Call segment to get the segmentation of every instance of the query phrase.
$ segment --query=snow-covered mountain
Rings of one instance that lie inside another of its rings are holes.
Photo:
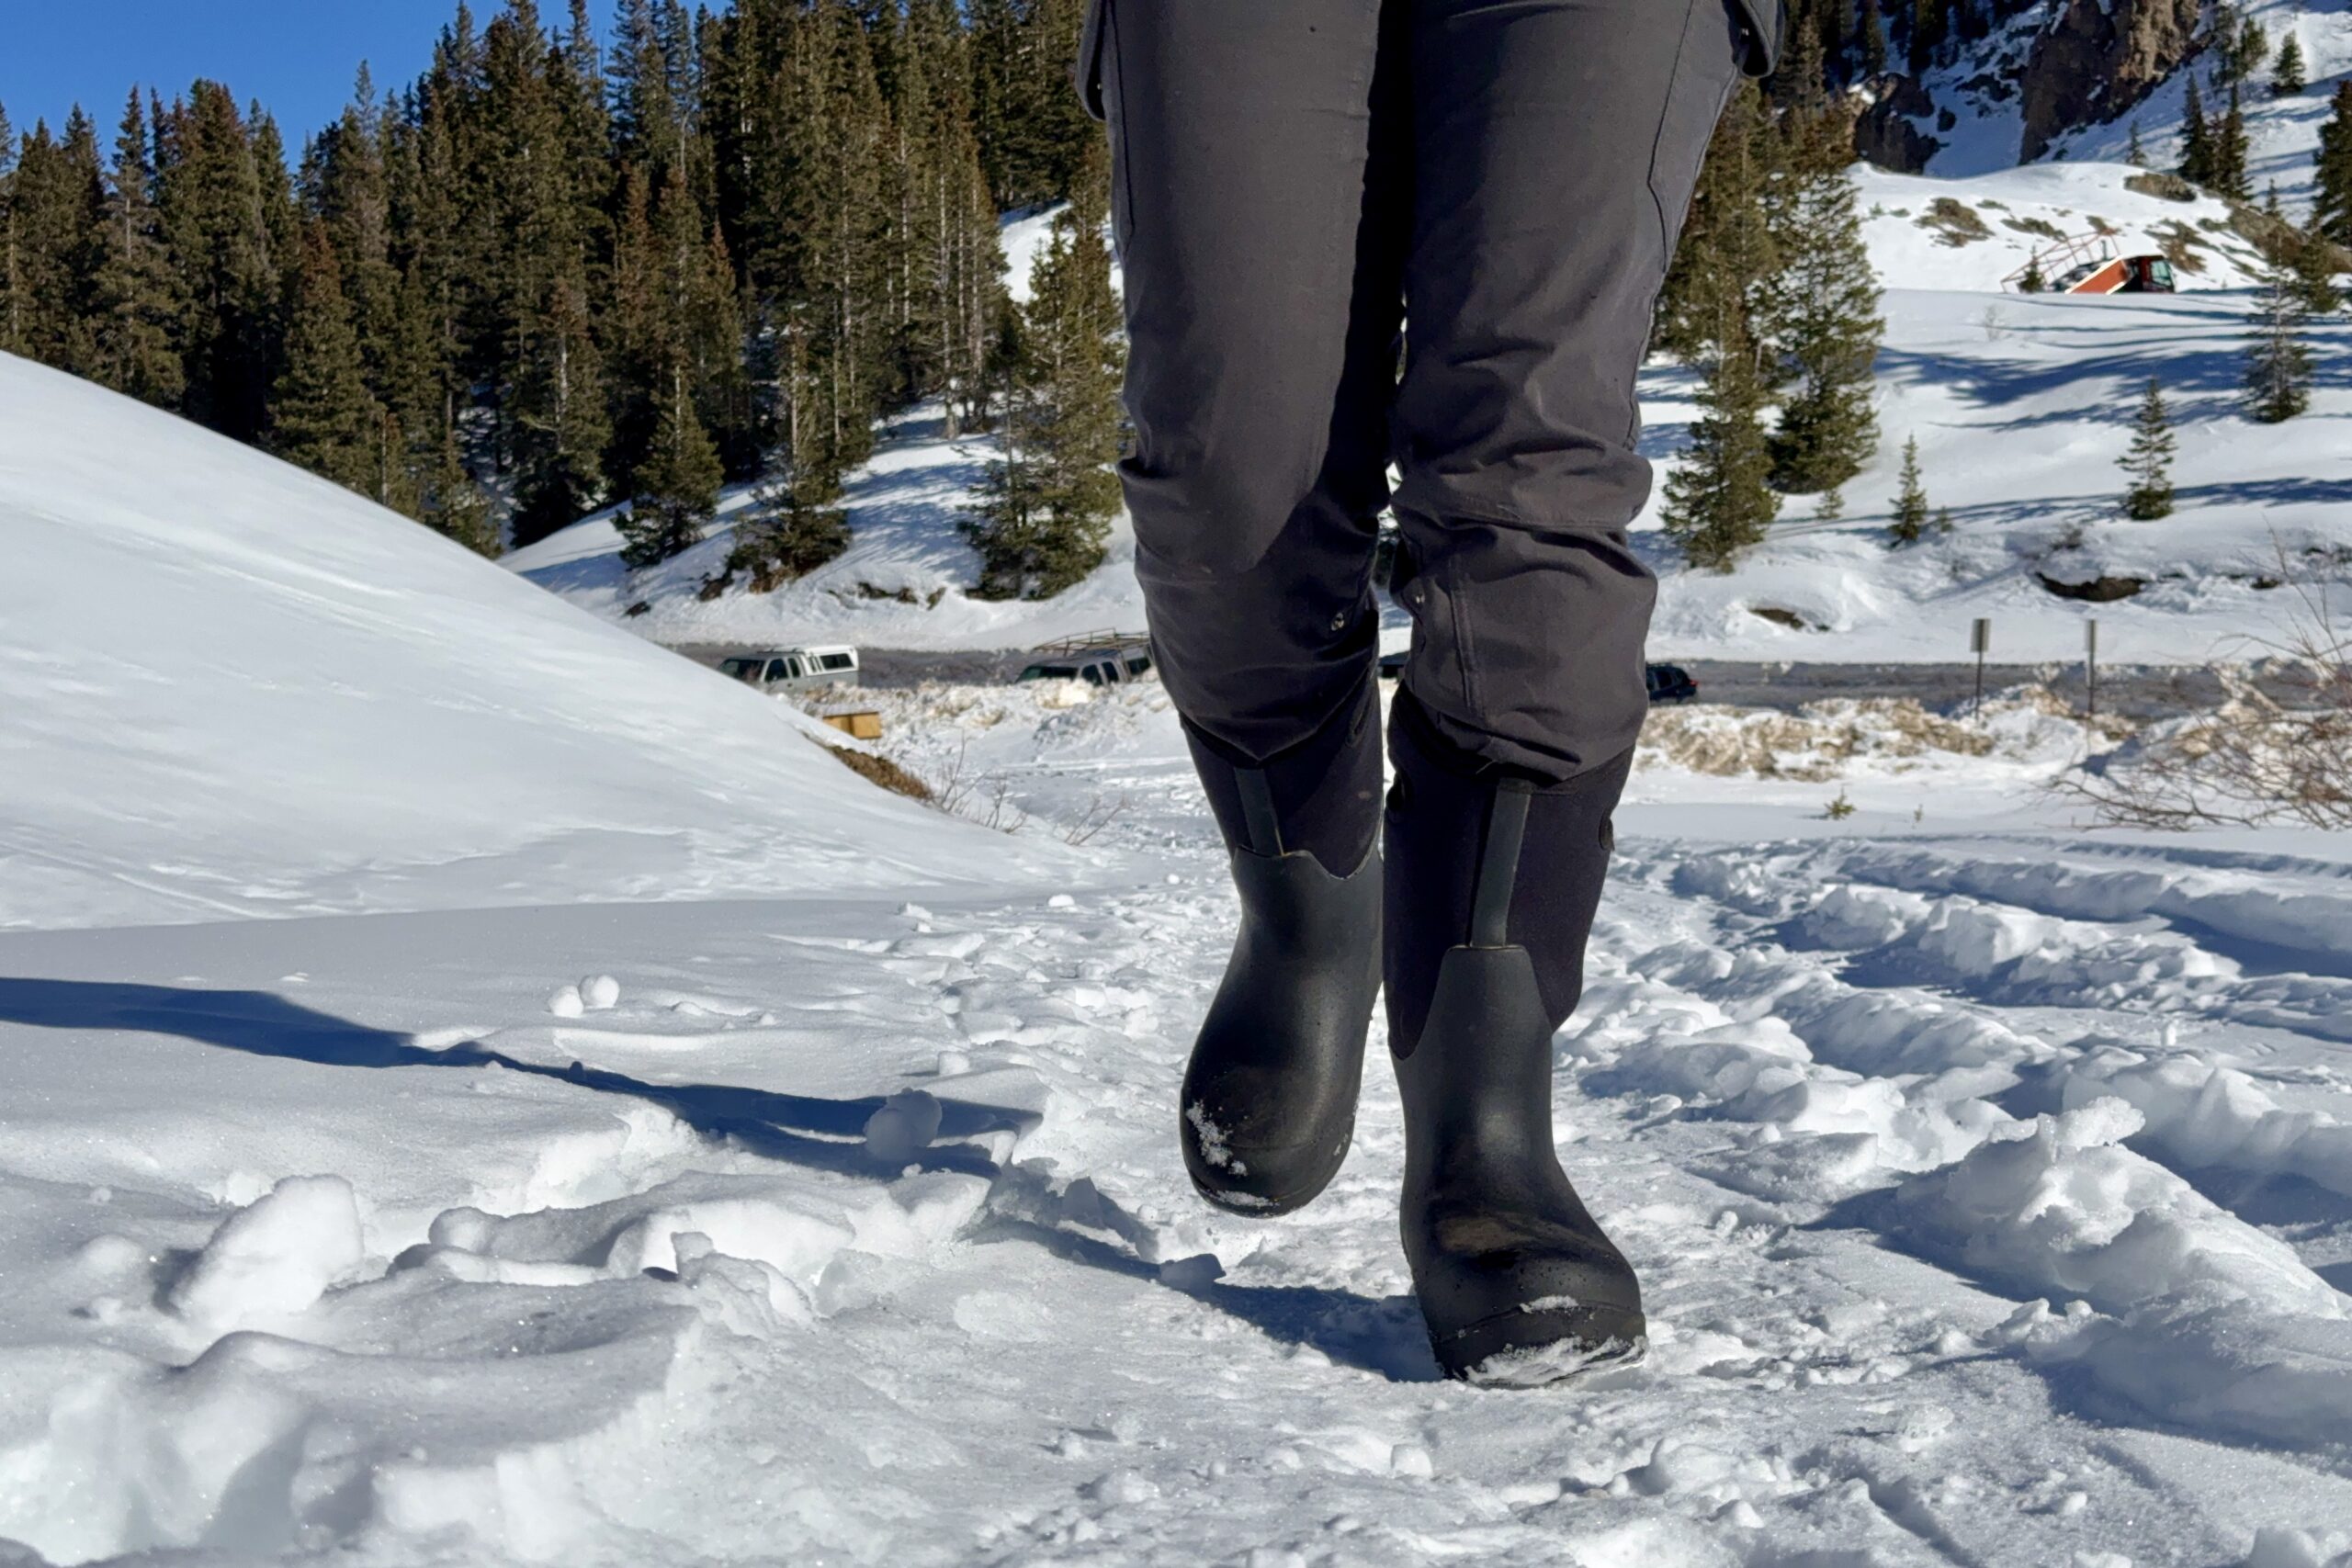
[[[1865,93],[1876,100],[1864,113],[1864,150],[1892,164],[1952,179],[2001,172],[2024,162],[2122,162],[2136,123],[2144,157],[2158,169],[2177,164],[2189,75],[2210,90],[2209,59],[2198,47],[2199,19],[2211,14],[2195,0],[2036,0],[1916,81],[1898,74],[1870,85]],[[2301,94],[2273,97],[2267,66],[2245,85],[2241,96],[2249,139],[2249,175],[2257,194],[2275,182],[2291,215],[2307,210],[2312,155],[2334,87],[2352,70],[2352,6],[2344,0],[2245,0],[2235,10],[2264,28],[2274,53],[2290,35],[2298,40],[2308,83]],[[2222,107],[2207,90],[2208,111]]]
[[[653,897],[841,890],[1012,871],[1045,852],[955,824],[866,785],[811,742],[798,716],[677,657],[617,632],[410,523],[283,464],[62,374],[0,355],[0,922],[1,926],[146,922],[576,897],[584,868],[610,893]]]

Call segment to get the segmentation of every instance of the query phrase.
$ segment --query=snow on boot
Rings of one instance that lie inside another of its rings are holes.
[[[1552,1127],[1552,1040],[1580,996],[1583,956],[1611,850],[1611,818],[1630,768],[1630,753],[1563,784],[1544,786],[1485,769],[1441,739],[1409,695],[1399,695],[1391,726],[1397,776],[1387,804],[1386,980],[1392,1050],[1405,1110],[1407,1157],[1401,1219],[1402,1238],[1435,1354],[1448,1376],[1480,1383],[1537,1387],[1592,1367],[1630,1362],[1644,1354],[1646,1330],[1636,1277],[1569,1184],[1555,1154]]]
[[[1377,699],[1368,680],[1360,696],[1313,738],[1260,768],[1239,764],[1207,739],[1188,730],[1199,772],[1229,846],[1242,914],[1235,950],[1194,1047],[1182,1089],[1180,1135],[1187,1169],[1202,1195],[1218,1207],[1259,1216],[1289,1213],[1317,1197],[1339,1169],[1351,1145],[1370,1018],[1380,981],[1382,897],[1377,839],[1382,777]]]

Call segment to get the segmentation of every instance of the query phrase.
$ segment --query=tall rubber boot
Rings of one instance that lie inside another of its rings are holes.
[[[1297,1210],[1320,1193],[1339,1170],[1351,1141],[1369,1023],[1381,979],[1382,883],[1377,844],[1383,776],[1376,695],[1368,678],[1363,690],[1319,734],[1261,767],[1244,765],[1188,728],[1195,761],[1229,848],[1241,913],[1236,946],[1193,1053],[1182,1088],[1179,1133],[1187,1170],[1207,1201],[1236,1213],[1269,1217]]]
[[[1553,1038],[1580,997],[1584,954],[1613,843],[1611,818],[1630,768],[1631,752],[1566,784],[1548,786],[1487,769],[1440,738],[1411,696],[1399,694],[1391,721],[1396,773],[1386,815],[1387,904],[1386,974],[1392,1050],[1405,1110],[1407,1160],[1401,1214],[1402,1238],[1436,1357],[1449,1377],[1502,1386],[1540,1386],[1593,1367],[1635,1361],[1645,1351],[1646,1329],[1635,1273],[1586,1208],[1557,1161],[1552,1128]]]

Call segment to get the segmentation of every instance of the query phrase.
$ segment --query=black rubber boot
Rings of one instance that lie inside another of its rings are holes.
[[[1404,1105],[1408,1145],[1401,1235],[1435,1353],[1448,1376],[1480,1383],[1535,1387],[1593,1367],[1638,1360],[1647,1340],[1634,1271],[1586,1209],[1557,1161],[1552,1133],[1552,1038],[1577,1002],[1585,948],[1612,846],[1611,818],[1630,767],[1630,753],[1563,784],[1546,786],[1483,769],[1439,738],[1410,696],[1399,695],[1391,726],[1397,777],[1388,798],[1386,976],[1392,1049]]]
[[[1194,758],[1229,846],[1242,915],[1236,947],[1194,1048],[1182,1088],[1179,1134],[1188,1172],[1207,1201],[1233,1212],[1266,1217],[1294,1211],[1318,1195],[1340,1167],[1351,1140],[1370,1018],[1381,979],[1382,870],[1376,846],[1382,780],[1377,701],[1368,682],[1358,699],[1311,740],[1261,767],[1240,766],[1203,736],[1192,735]]]

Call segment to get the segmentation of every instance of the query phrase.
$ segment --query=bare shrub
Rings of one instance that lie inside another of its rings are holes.
[[[2091,806],[2102,825],[2171,829],[2295,823],[2330,830],[2352,828],[2352,636],[2338,622],[2324,580],[2306,573],[2295,576],[2296,602],[2278,637],[2244,639],[2270,689],[2245,667],[2216,666],[2226,697],[2220,706],[2142,731],[2124,746],[2052,784],[2060,795]]]
[[[842,747],[827,747],[831,753],[854,772],[887,790],[926,804],[934,803],[933,791],[921,778],[888,757]]]

